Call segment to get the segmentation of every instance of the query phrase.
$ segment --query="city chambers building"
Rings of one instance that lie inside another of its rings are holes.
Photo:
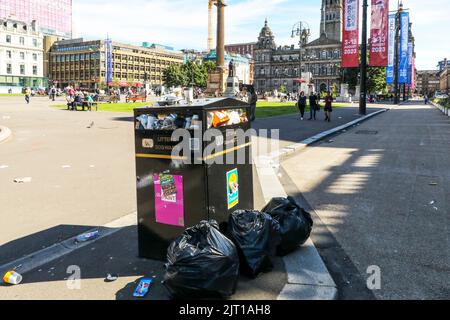
[[[321,11],[322,15],[320,29],[320,37],[314,41],[308,42],[302,47],[302,73],[310,72],[313,78],[312,79],[314,87],[317,92],[321,91],[334,90],[339,91],[339,87],[342,79],[341,66],[342,36],[341,32],[343,20],[342,13],[342,0],[323,0]],[[275,42],[275,37],[266,20],[264,26],[261,31],[254,51],[255,63],[255,87],[258,92],[265,92],[272,91],[284,86],[288,92],[294,92],[298,90],[301,79],[299,70],[300,66],[300,49],[293,46],[277,46]]]
[[[81,38],[55,42],[50,49],[49,58],[49,81],[63,88],[70,85],[76,88],[88,90],[97,89],[104,89],[108,87],[120,88],[141,87],[147,84],[153,87],[163,86],[163,71],[171,65],[181,65],[184,61],[183,53],[174,51],[158,45],[146,46],[137,46],[113,42],[109,45],[108,40],[85,41]],[[106,84],[107,72],[111,73],[111,82]],[[107,54],[110,48],[112,54]]]

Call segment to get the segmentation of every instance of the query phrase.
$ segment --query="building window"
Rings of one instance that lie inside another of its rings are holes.
[[[33,66],[33,75],[37,75],[37,66]]]
[[[7,43],[11,43],[11,36],[10,35],[6,35],[6,41]]]
[[[33,39],[32,42],[33,42],[33,46],[36,47],[38,46],[38,42],[37,39]]]
[[[25,53],[24,52],[20,52],[20,58],[21,60],[25,60]]]
[[[37,61],[37,54],[34,53],[32,56],[34,61]]]
[[[24,37],[20,37],[19,40],[20,45],[24,45],[25,44],[25,40]]]
[[[12,57],[12,52],[9,50],[7,50],[6,53],[7,58],[11,59]]]
[[[8,74],[12,74],[12,65],[11,64],[7,64],[7,69],[6,67],[7,73]]]
[[[20,65],[20,73],[21,75],[25,75],[25,65],[21,64],[23,65]]]

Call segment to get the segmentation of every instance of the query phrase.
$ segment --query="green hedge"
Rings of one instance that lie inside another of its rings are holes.
[[[445,98],[447,99],[434,99],[433,102],[442,106],[450,108],[450,98]]]

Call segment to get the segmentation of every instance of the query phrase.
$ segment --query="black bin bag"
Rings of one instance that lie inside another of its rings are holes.
[[[169,246],[167,256],[168,261],[164,280],[164,284],[173,298],[185,300],[190,299],[224,299],[235,293],[239,276],[239,260],[236,248],[232,241],[219,232],[219,227],[216,221],[212,220],[210,221],[203,221],[193,227],[188,229]]]
[[[228,229],[227,234],[236,245],[239,255],[241,268],[241,272],[248,277],[255,278],[259,273],[271,271],[273,268],[272,260],[276,252],[276,248],[280,241],[279,224],[276,220],[272,219],[268,214],[256,211],[238,210],[231,214],[229,218]]]
[[[267,213],[274,219],[278,221],[280,225],[281,241],[277,248],[277,254],[283,256],[295,251],[301,245],[305,243],[310,236],[313,225],[313,221],[310,214],[299,206],[295,200],[291,197],[286,198],[273,198],[262,211]]]

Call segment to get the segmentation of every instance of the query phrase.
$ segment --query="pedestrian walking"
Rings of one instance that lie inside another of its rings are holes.
[[[250,113],[251,111],[250,120],[253,121],[256,119],[256,107],[258,99],[258,97],[255,90],[253,86],[249,85],[247,88],[249,95]]]
[[[324,98],[325,106],[324,110],[325,112],[325,121],[331,122],[331,118],[332,108],[333,98],[330,92],[331,91],[328,91],[326,97]]]
[[[310,118],[307,120],[316,120],[316,113],[318,110],[318,105],[317,96],[312,92],[311,92],[309,97],[310,113]]]
[[[301,116],[301,120],[304,120],[304,115],[306,107],[307,99],[304,92],[302,91],[298,100],[297,104],[300,111]]]
[[[52,101],[55,101],[56,91],[56,89],[54,85],[51,89],[50,94],[51,92],[51,97]]]
[[[31,94],[31,90],[28,86],[25,90],[25,99],[28,105],[30,102]]]
[[[428,105],[429,101],[428,95],[425,95],[424,99],[425,101],[425,105]]]

